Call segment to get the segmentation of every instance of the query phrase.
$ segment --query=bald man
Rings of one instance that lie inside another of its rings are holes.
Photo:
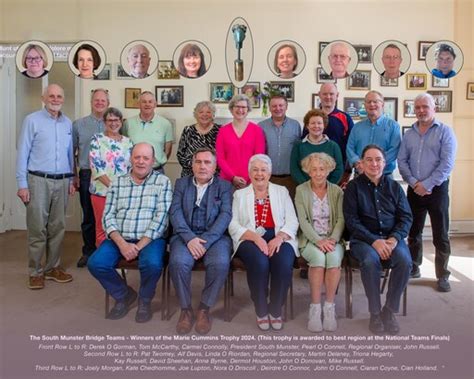
[[[347,72],[347,68],[351,60],[349,47],[346,43],[338,42],[331,45],[330,49],[330,53],[328,57],[330,66],[332,71],[331,72],[332,77],[336,79],[349,77],[347,76],[351,75]]]
[[[17,165],[16,176],[18,188],[17,195],[26,207],[26,216],[28,235],[29,278],[28,285],[30,289],[44,289],[44,279],[51,280],[60,283],[72,282],[72,276],[59,267],[61,247],[66,225],[65,218],[68,198],[68,194],[74,194],[74,186],[72,181],[74,164],[73,155],[72,123],[61,111],[64,100],[64,91],[59,85],[51,84],[44,91],[42,97],[44,108],[36,112],[27,115],[23,122],[18,144]],[[43,267],[42,258],[46,253],[46,260]]]
[[[151,62],[150,53],[147,47],[141,44],[138,44],[131,47],[128,52],[127,56],[127,60],[129,67],[129,72],[132,77],[141,79],[149,76],[148,71]]]

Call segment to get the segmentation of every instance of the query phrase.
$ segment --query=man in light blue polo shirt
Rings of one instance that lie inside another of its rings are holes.
[[[42,98],[45,107],[41,110],[27,115],[23,122],[18,144],[16,179],[18,187],[17,195],[26,206],[26,217],[28,234],[29,278],[28,288],[33,289],[43,289],[45,279],[63,283],[72,281],[72,276],[59,267],[61,246],[65,231],[65,216],[68,198],[68,194],[74,194],[74,186],[72,182],[74,164],[73,157],[72,122],[60,111],[64,101],[64,91],[59,85],[51,84],[44,90]],[[46,252],[46,261],[43,268],[41,263],[42,257]]]
[[[374,144],[382,148],[385,154],[386,165],[383,174],[392,174],[396,167],[396,161],[401,141],[400,126],[396,121],[385,116],[383,112],[384,106],[384,97],[379,91],[369,91],[365,97],[365,106],[368,116],[367,118],[355,124],[349,136],[346,150],[347,158],[352,166],[355,167],[359,174],[363,172],[361,162],[361,155],[364,148],[370,144]]]

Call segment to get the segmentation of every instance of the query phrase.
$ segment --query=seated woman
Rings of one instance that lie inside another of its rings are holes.
[[[91,181],[89,190],[91,197],[96,226],[96,249],[106,239],[106,235],[102,225],[102,220],[106,199],[107,192],[112,183],[114,177],[123,175],[128,172],[130,165],[130,155],[133,145],[130,139],[118,133],[122,127],[123,119],[122,113],[117,108],[108,108],[105,112],[103,117],[104,121],[104,132],[94,135],[91,140],[89,157],[91,170]]]
[[[338,184],[344,171],[342,156],[341,151],[338,145],[327,137],[324,132],[328,125],[328,116],[322,110],[316,109],[312,109],[305,114],[304,119],[304,126],[308,131],[307,136],[300,142],[294,145],[292,150],[290,164],[290,172],[293,179],[297,184],[301,184],[309,180],[308,174],[303,171],[301,165],[301,161],[307,156],[312,153],[325,153],[330,156],[335,160],[336,164],[335,168],[329,174],[328,179],[331,183]]]
[[[40,78],[48,74],[46,68],[48,65],[48,61],[47,56],[44,50],[41,46],[35,44],[31,44],[26,47],[23,53],[22,60],[22,64],[25,69],[22,73],[25,76],[29,78]]]
[[[247,273],[247,279],[257,318],[257,324],[260,330],[266,331],[270,329],[281,330],[283,326],[281,312],[292,277],[294,258],[298,255],[297,242],[295,238],[298,227],[298,223],[292,201],[286,188],[269,182],[272,170],[270,157],[263,154],[257,154],[250,158],[248,169],[251,181],[251,185],[234,193],[234,197],[232,211],[233,215],[229,230],[233,242],[235,255],[244,262]]]
[[[91,79],[96,77],[97,72],[94,72],[101,66],[101,58],[96,48],[89,44],[82,44],[76,51],[73,58],[73,64],[75,68],[79,71],[79,77],[83,79]]]
[[[189,43],[182,48],[178,61],[178,70],[183,77],[190,78],[198,78],[206,73],[206,68],[204,55],[201,49],[198,45]]]
[[[187,176],[192,174],[192,157],[196,150],[203,148],[208,148],[215,151],[216,140],[220,125],[214,123],[214,120],[216,109],[215,105],[209,101],[202,101],[198,103],[194,109],[194,116],[196,120],[196,123],[185,127],[181,135],[178,148],[177,155],[178,162],[182,167],[181,177]]]
[[[248,173],[248,163],[250,158],[256,154],[263,154],[265,151],[265,137],[261,128],[256,124],[247,120],[247,115],[252,109],[251,103],[248,97],[244,95],[235,95],[230,101],[228,106],[233,118],[232,122],[221,127],[218,134],[216,142],[216,150],[217,162],[220,169],[220,177],[225,180],[232,182],[235,188],[239,189],[248,185],[250,181]]]
[[[335,305],[334,300],[341,274],[340,269],[341,263],[344,253],[344,248],[341,240],[344,228],[344,222],[342,208],[343,192],[337,185],[330,183],[327,179],[329,174],[335,167],[335,162],[333,158],[324,153],[312,153],[302,160],[302,169],[309,175],[310,180],[298,186],[296,190],[295,202],[301,231],[298,242],[301,255],[308,261],[309,269],[308,277],[311,291],[311,302],[309,312],[308,330],[312,332],[335,331],[337,327],[335,315]],[[326,299],[323,309],[323,322],[321,322],[321,293],[323,282],[326,289]]]

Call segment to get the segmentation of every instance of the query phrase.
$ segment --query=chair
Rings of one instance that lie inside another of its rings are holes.
[[[352,271],[357,269],[360,270],[360,266],[358,261],[349,254],[349,250],[346,251],[342,264],[345,271],[345,297],[346,313],[346,317],[351,319],[353,318],[352,305],[352,284],[353,278]],[[389,261],[382,261],[382,267],[384,271],[383,279],[380,290],[381,294],[383,294],[389,278],[391,271]],[[404,291],[402,299],[402,310],[403,317],[407,315],[407,286]]]
[[[162,295],[161,318],[164,321],[166,316],[167,305],[169,301],[168,294],[165,290],[165,286],[169,275],[167,270],[168,264],[168,254],[166,254],[162,273]],[[128,261],[123,258],[122,257],[115,268],[120,270],[120,274],[127,285],[127,270],[138,270],[138,258],[131,261]],[[109,313],[110,303],[110,296],[106,290],[105,293],[105,317],[107,317]]]

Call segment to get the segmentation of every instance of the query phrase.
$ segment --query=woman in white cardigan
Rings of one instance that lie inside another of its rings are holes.
[[[264,331],[271,329],[281,330],[283,326],[281,311],[292,277],[293,264],[295,255],[299,255],[297,246],[296,235],[298,228],[298,222],[292,201],[286,188],[269,182],[272,170],[271,160],[266,154],[256,154],[249,160],[249,176],[252,183],[247,187],[234,192],[233,209],[233,217],[228,229],[233,240],[235,254],[244,262],[246,269],[248,282],[257,317],[257,326]]]

